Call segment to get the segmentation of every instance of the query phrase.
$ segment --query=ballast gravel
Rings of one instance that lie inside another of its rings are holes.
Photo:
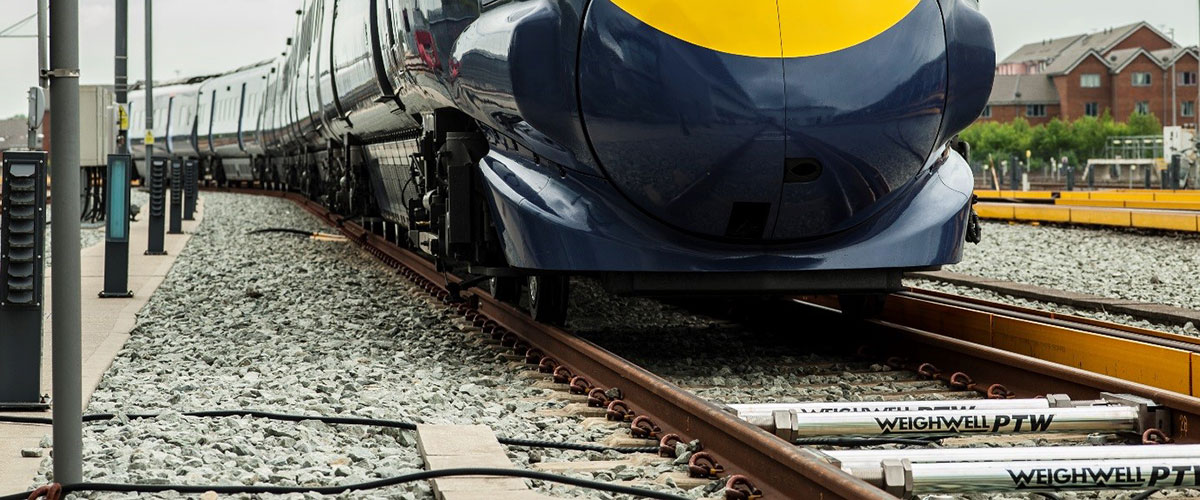
[[[1200,294],[1196,286],[1200,281],[1200,235],[1160,232],[1133,229],[1073,227],[983,222],[983,242],[977,245],[967,245],[961,264],[944,267],[949,271],[1114,298],[1161,304],[1200,310]]]
[[[1125,314],[1117,314],[1086,309],[1081,309],[1066,305],[1027,299],[999,293],[994,291],[930,280],[916,279],[906,279],[903,283],[907,286],[953,294],[1057,313],[1094,319],[1141,328],[1192,336],[1200,336],[1200,328],[1190,322],[1182,325],[1158,323]]]
[[[252,409],[310,415],[348,415],[427,423],[488,425],[500,436],[570,442],[595,442],[615,433],[605,426],[583,427],[576,418],[541,415],[536,410],[563,407],[564,401],[550,398],[491,348],[465,341],[467,325],[391,270],[348,243],[321,241],[280,233],[248,235],[247,231],[269,227],[329,230],[289,200],[205,192],[205,218],[165,280],[140,314],[132,335],[97,388],[86,412],[117,412],[119,419],[84,426],[84,480],[157,484],[330,485],[355,483],[423,469],[413,432],[310,422],[290,423],[248,418],[199,418],[183,416],[181,412],[218,409]],[[662,472],[687,470],[669,463],[571,475],[585,478],[634,480],[651,488],[696,497],[713,495],[721,483],[686,491],[653,482]],[[508,454],[518,468],[542,461],[617,459],[616,453],[576,452],[512,447]],[[339,496],[350,498],[433,498],[428,482],[422,482]],[[542,492],[562,497],[612,498],[607,493],[536,483]],[[124,413],[163,412],[157,419],[130,420]],[[53,479],[50,458],[43,460],[39,483]],[[119,496],[91,493],[88,498],[114,498]]]

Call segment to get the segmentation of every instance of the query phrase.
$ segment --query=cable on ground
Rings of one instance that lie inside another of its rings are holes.
[[[875,446],[889,444],[924,446],[932,445],[948,436],[929,436],[931,437],[917,438],[867,437],[827,437],[801,438],[791,441],[795,444],[813,446],[817,445],[845,447]]]
[[[545,481],[613,493],[665,500],[688,500],[687,497],[644,489],[529,470],[496,468],[453,468],[417,472],[373,481],[343,485],[316,487],[255,485],[251,486],[235,485],[150,485],[107,483],[89,483],[63,484],[55,496],[46,496],[47,500],[59,500],[67,494],[86,491],[95,492],[138,493],[159,493],[171,491],[186,494],[202,494],[210,491],[220,494],[273,494],[316,493],[324,495],[337,495],[345,492],[375,489],[436,478],[461,476],[483,476],[514,477]],[[38,489],[27,492],[0,496],[0,500],[26,500]]]
[[[329,424],[354,425],[393,428],[412,431],[417,430],[417,424],[411,422],[360,417],[296,415],[254,410],[204,410],[206,411],[182,412],[182,416],[212,418],[237,417],[247,417],[290,422],[298,422],[313,420]],[[613,451],[624,454],[641,453],[658,453],[658,447],[615,447],[586,443],[572,443],[514,438],[498,437],[499,443],[512,446],[559,449],[577,451],[591,451],[602,452]],[[53,425],[53,419],[46,417],[36,417],[0,415],[0,422],[12,423]],[[108,421],[118,418],[118,414],[106,413],[83,415],[82,422]],[[155,418],[161,415],[154,413],[131,413],[124,416],[130,419],[146,419]]]

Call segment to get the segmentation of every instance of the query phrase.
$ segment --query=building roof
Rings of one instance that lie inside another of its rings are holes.
[[[1015,52],[1003,60],[1001,64],[1026,62],[1041,61],[1053,58],[1085,35],[1075,35],[1066,37],[1027,44],[1021,47]]]
[[[1164,39],[1173,42],[1147,22],[1140,22],[1084,35],[1077,35],[1046,41],[1027,44],[1002,61],[1001,64],[1029,62],[1045,62],[1046,66],[1041,73],[1053,75],[1066,73],[1095,52],[1110,67],[1123,66],[1135,57],[1137,49],[1124,49],[1111,52],[1111,48],[1142,28],[1147,28]],[[1110,60],[1113,53],[1119,57],[1117,61]]]
[[[996,75],[992,91],[988,101],[989,105],[1059,104],[1059,96],[1051,79],[1044,75]]]

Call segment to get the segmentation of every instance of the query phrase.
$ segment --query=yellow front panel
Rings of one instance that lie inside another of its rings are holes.
[[[1191,353],[1184,351],[1098,335],[1080,331],[1034,323],[1022,320],[996,317],[993,321],[993,347],[1122,379],[1184,394],[1191,394],[1192,379],[1191,370]]]

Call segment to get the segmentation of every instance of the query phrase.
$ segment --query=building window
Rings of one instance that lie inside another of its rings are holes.
[[[984,107],[982,112],[981,115],[982,118],[991,118],[992,114],[992,110],[990,105]]]
[[[1195,101],[1183,101],[1181,107],[1181,115],[1184,117],[1195,117]]]
[[[1136,72],[1132,74],[1132,85],[1136,87],[1146,87],[1151,86],[1152,82],[1152,77],[1151,73],[1147,72]]]
[[[1192,86],[1196,85],[1197,81],[1197,72],[1182,72],[1178,74],[1178,84],[1182,86]]]
[[[1135,108],[1134,112],[1137,114],[1150,114],[1150,106],[1149,101],[1140,101],[1135,104]]]
[[[1099,88],[1101,85],[1101,79],[1099,74],[1084,74],[1080,76],[1081,82],[1081,88]]]
[[[1046,106],[1039,104],[1037,105],[1026,105],[1026,117],[1046,117]]]
[[[1095,117],[1099,116],[1099,106],[1097,102],[1089,102],[1085,104],[1085,116]]]

